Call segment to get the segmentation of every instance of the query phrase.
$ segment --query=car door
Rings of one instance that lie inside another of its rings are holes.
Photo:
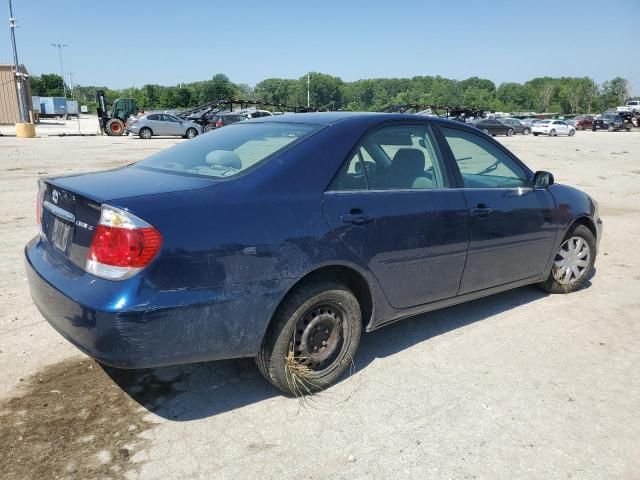
[[[498,144],[482,136],[470,131],[448,126],[440,128],[442,147],[457,168],[455,172],[469,211],[469,223],[470,241],[468,255],[459,293],[464,294],[542,275],[550,257],[556,235],[555,208],[554,199],[548,191],[532,188],[532,173]]]
[[[159,114],[151,114],[147,116],[147,125],[152,131],[154,135],[163,135],[162,130],[163,132],[163,123]]]
[[[183,126],[180,120],[172,116],[167,114],[163,114],[163,118],[165,127],[166,135],[180,136],[184,135]]]
[[[429,128],[427,122],[415,124],[388,125],[369,133],[356,148],[328,190],[324,193],[322,207],[326,218],[334,233],[370,270],[378,280],[390,304],[399,309],[456,296],[465,263],[468,243],[467,209],[461,189],[449,188],[450,179]]]

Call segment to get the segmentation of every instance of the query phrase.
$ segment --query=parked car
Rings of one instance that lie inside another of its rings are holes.
[[[438,118],[399,114],[330,112],[266,117],[231,125],[162,151],[139,163],[103,172],[40,179],[37,212],[40,233],[25,247],[27,278],[34,303],[50,324],[82,351],[104,363],[123,368],[149,367],[255,355],[260,372],[279,389],[295,393],[319,390],[335,382],[352,363],[362,331],[371,331],[400,319],[524,285],[536,283],[549,292],[564,294],[579,289],[591,276],[603,229],[596,202],[582,191],[555,183],[552,173],[532,171],[500,143],[465,124]]]
[[[136,117],[130,117],[127,122],[125,130],[142,138],[147,140],[153,136],[181,136],[185,138],[191,139],[202,133],[201,126],[193,122],[180,119],[172,115],[160,113],[153,113]]]
[[[537,136],[541,134],[552,136],[565,135],[571,136],[575,135],[575,128],[571,126],[566,122],[562,120],[545,120],[534,123],[532,127],[533,136]]]
[[[531,127],[522,123],[522,122],[514,118],[505,117],[498,120],[514,129],[514,133],[519,134],[529,135],[531,131]]]
[[[537,122],[541,120],[537,118],[526,118],[521,120],[521,123],[527,126],[531,129],[532,125]]]
[[[470,124],[479,129],[486,134],[493,136],[501,134],[503,135],[512,136],[515,132],[514,128],[496,119],[484,119]]]
[[[224,113],[217,115],[211,119],[211,122],[204,126],[204,131],[206,132],[229,125],[235,123],[247,120],[248,118],[245,114],[228,113]]]
[[[640,100],[632,100],[627,102],[625,106],[621,106],[616,108],[617,112],[629,113],[633,113],[640,112]]]
[[[578,130],[582,130],[592,128],[594,117],[593,115],[579,115],[573,118],[574,124],[573,126]]]
[[[619,113],[609,111],[604,113],[598,118],[593,121],[592,126],[592,131],[596,131],[601,129],[605,129],[609,131],[619,131],[623,130],[627,131],[631,131],[633,127],[630,114],[624,115],[624,116]]]

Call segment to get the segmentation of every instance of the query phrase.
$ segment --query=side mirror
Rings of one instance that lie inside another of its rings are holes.
[[[534,176],[533,183],[534,188],[546,188],[553,184],[554,184],[554,177],[552,173],[545,171],[537,171]]]

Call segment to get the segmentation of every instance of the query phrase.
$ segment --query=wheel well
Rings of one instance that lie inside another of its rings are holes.
[[[367,281],[359,272],[349,267],[339,265],[322,267],[309,273],[303,277],[294,285],[290,291],[304,283],[326,280],[338,281],[348,287],[356,297],[360,306],[362,320],[364,328],[370,322],[373,311],[373,297]]]
[[[571,226],[571,228],[578,225],[583,225],[589,229],[595,238],[597,238],[597,231],[595,225],[591,219],[587,217],[581,217],[577,219],[576,219]]]

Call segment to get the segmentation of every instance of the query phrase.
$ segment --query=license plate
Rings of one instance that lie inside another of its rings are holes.
[[[70,240],[71,234],[71,225],[67,224],[55,217],[51,236],[51,240],[55,247],[62,251],[66,253],[68,245]]]

